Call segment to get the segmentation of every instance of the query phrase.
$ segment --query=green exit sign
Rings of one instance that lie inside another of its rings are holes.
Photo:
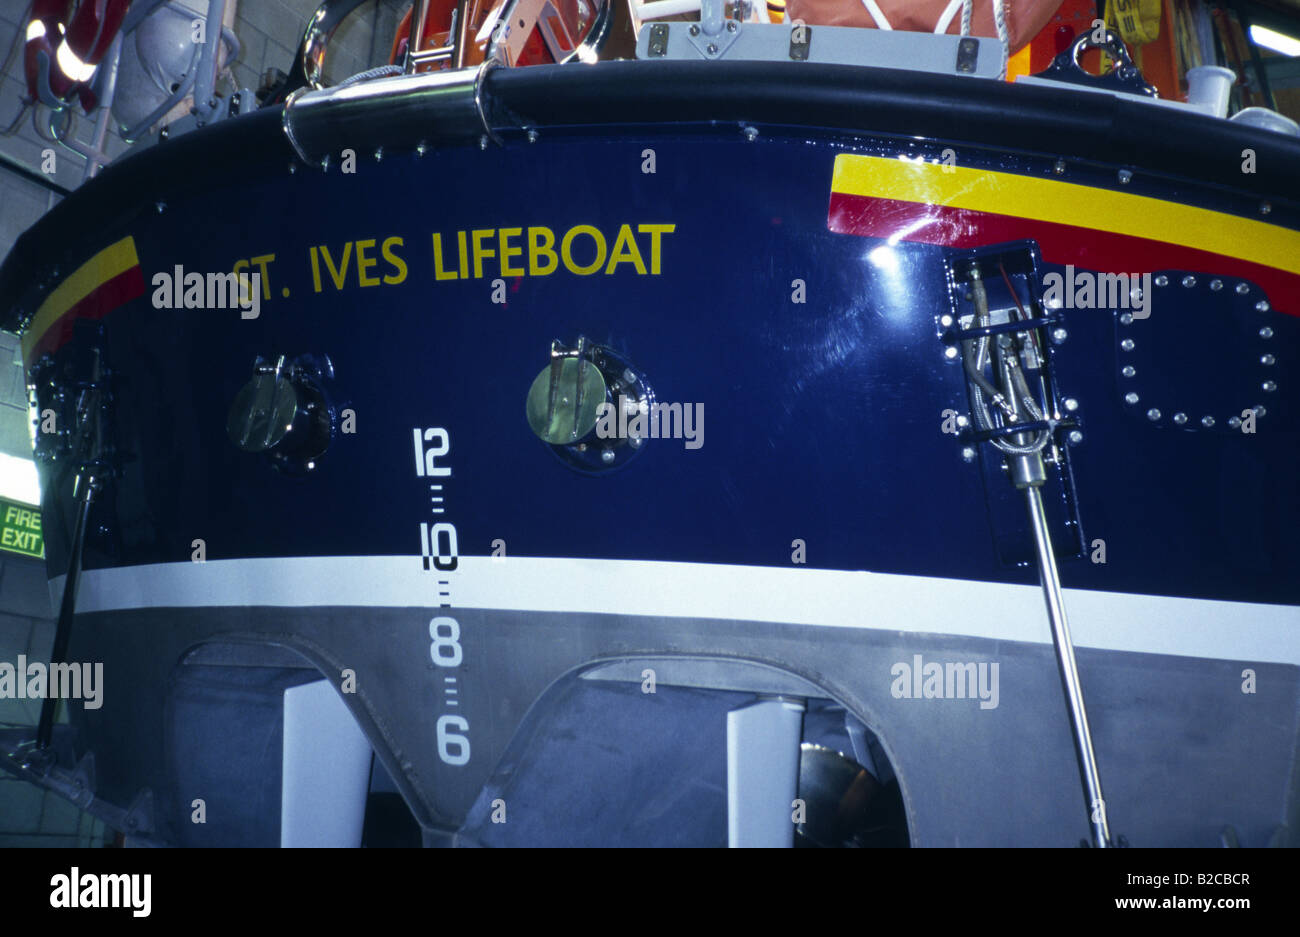
[[[0,498],[0,549],[35,558],[44,558],[43,537],[39,509]]]

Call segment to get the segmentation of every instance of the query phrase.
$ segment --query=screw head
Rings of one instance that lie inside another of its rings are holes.
[[[1063,175],[1066,169],[1066,164],[1064,160],[1058,159],[1054,162],[1053,170],[1056,175]]]
[[[747,126],[742,129],[747,142],[752,142],[757,138],[758,134],[757,128],[751,126]]]
[[[1242,282],[1237,284],[1235,291],[1240,295],[1244,295],[1249,292],[1250,287],[1246,282]]]
[[[1133,320],[1133,317],[1131,313],[1122,313],[1119,318],[1120,324],[1126,326],[1131,324]]]
[[[1132,351],[1135,346],[1135,342],[1131,339],[1125,339],[1121,341],[1121,348],[1125,351]]]
[[[1265,201],[1260,204],[1259,209],[1261,214],[1269,214],[1272,208],[1271,203],[1267,201]]]
[[[1064,406],[1067,411],[1072,412],[1077,411],[1079,405],[1077,400],[1073,398],[1067,398],[1064,402]]]
[[[296,174],[297,168],[295,163],[291,162],[288,166],[288,170],[290,174]]]
[[[1125,402],[1130,405],[1134,405],[1138,403],[1140,399],[1138,394],[1135,392],[1130,392],[1125,395]]]
[[[1240,428],[1242,422],[1240,418],[1235,416],[1229,418],[1227,422],[1230,428],[1235,429]]]
[[[1268,339],[1272,337],[1274,333],[1272,327],[1264,327],[1259,330],[1259,334],[1262,339]]]
[[[692,36],[698,36],[700,29],[698,24],[692,24],[689,28],[689,34]]]
[[[1082,432],[1076,429],[1070,431],[1067,437],[1068,441],[1071,445],[1079,445],[1083,440],[1083,436]]]
[[[602,450],[601,457],[602,462],[606,464],[612,464],[616,457],[614,451],[610,449]]]
[[[711,55],[717,55],[718,47],[715,43],[710,43],[706,48],[707,53]]]
[[[1270,308],[1269,303],[1265,300],[1260,300],[1255,305],[1255,309],[1260,312],[1268,312]]]
[[[1222,290],[1223,286],[1223,282],[1218,279],[1214,279],[1210,281],[1209,286],[1211,290],[1216,292]]]
[[[375,162],[381,162],[383,158],[383,149],[384,148],[380,147],[375,150],[374,156]]]
[[[156,209],[157,213],[161,214],[165,211],[166,207],[166,202],[160,201],[156,203]]]
[[[1201,420],[1202,425],[1206,428],[1211,428],[1215,425],[1215,421],[1212,416],[1206,415]]]
[[[950,360],[955,359],[958,355],[958,349],[954,346],[949,346],[945,348],[944,354],[946,358]]]
[[[481,135],[479,141],[479,146],[480,150],[486,150],[488,145],[488,137],[485,135]]]
[[[423,157],[427,152],[428,148],[426,143],[422,142],[416,145],[416,152],[418,157]]]
[[[1260,360],[1262,365],[1266,366],[1270,366],[1274,365],[1276,360],[1274,355],[1270,354],[1264,354]]]
[[[1129,364],[1123,367],[1121,372],[1124,377],[1131,378],[1135,376],[1135,368]]]
[[[1121,184],[1126,184],[1130,183],[1133,175],[1131,171],[1126,169],[1121,169],[1118,173],[1118,179]]]
[[[526,135],[529,143],[536,143],[539,137],[538,132],[534,129],[529,129]]]
[[[1190,275],[1182,277],[1181,283],[1183,287],[1188,288],[1195,286],[1196,282],[1195,276]]]
[[[1152,408],[1147,411],[1147,418],[1152,421],[1159,421],[1162,415],[1160,410],[1157,408]]]
[[[961,453],[962,457],[965,462],[971,462],[975,459],[976,453],[975,449],[969,446],[962,448]]]
[[[1163,287],[1167,285],[1169,281],[1166,275],[1161,274],[1154,278],[1154,282],[1156,286]]]
[[[737,23],[733,20],[727,22],[727,32],[736,32],[737,28]]]
[[[1052,330],[1051,336],[1054,343],[1059,344],[1063,343],[1068,337],[1068,333],[1066,329],[1062,327],[1058,327]]]
[[[1252,408],[1254,412],[1257,417],[1263,417],[1267,412],[1264,406],[1260,405],[1256,405],[1256,406]]]
[[[1264,382],[1262,385],[1262,389],[1266,392],[1273,392],[1277,390],[1277,385],[1275,381],[1270,380]]]
[[[1187,421],[1187,417],[1185,413],[1179,412],[1173,415],[1173,422],[1178,425],[1184,425]]]

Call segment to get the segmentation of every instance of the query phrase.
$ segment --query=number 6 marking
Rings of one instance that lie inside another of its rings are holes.
[[[441,760],[449,765],[460,766],[466,764],[470,757],[470,741],[463,733],[469,730],[468,721],[457,715],[443,715],[438,720],[436,726],[438,753]],[[450,750],[453,746],[458,750],[454,753]],[[448,731],[450,727],[459,731]]]

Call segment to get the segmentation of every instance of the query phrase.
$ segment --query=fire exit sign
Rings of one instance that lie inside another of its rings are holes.
[[[30,557],[44,558],[43,538],[40,512],[37,508],[0,498],[0,549]]]

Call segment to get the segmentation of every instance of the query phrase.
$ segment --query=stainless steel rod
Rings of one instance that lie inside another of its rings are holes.
[[[456,19],[455,34],[452,41],[453,49],[452,67],[457,69],[465,67],[470,39],[470,18],[473,5],[472,0],[459,0],[456,12]]]
[[[1088,812],[1094,847],[1105,848],[1111,847],[1108,820],[1070,633],[1062,597],[1058,573],[1039,486],[1029,486],[1024,489],[1036,546],[1039,570],[1059,668],[1065,693]]]
[[[412,10],[409,35],[404,70],[406,74],[414,73],[416,65],[415,55],[420,49],[423,39],[423,34],[427,16],[428,0],[415,0]]]

